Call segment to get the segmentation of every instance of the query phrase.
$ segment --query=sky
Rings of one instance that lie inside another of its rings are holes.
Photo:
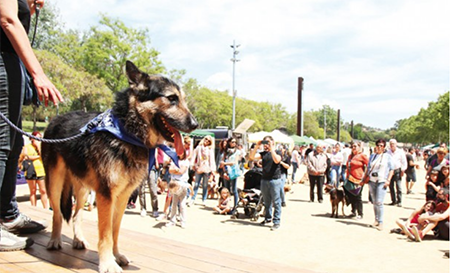
[[[446,0],[262,0],[170,0],[101,0],[53,1],[59,9],[60,17],[66,28],[84,30],[99,23],[100,13],[123,21],[127,27],[148,29],[152,47],[160,52],[160,59],[168,69],[186,69],[186,78],[194,78],[202,85],[214,90],[228,90],[232,96],[233,82],[232,43],[239,44],[234,79],[237,96],[246,99],[282,104],[290,114],[297,111],[298,91],[298,77],[304,78],[303,107],[305,111],[322,109],[323,105],[328,105],[335,110],[339,109],[344,122],[362,123],[367,126],[383,129],[394,127],[396,121],[415,115],[442,94],[449,90],[450,58],[450,1]]]

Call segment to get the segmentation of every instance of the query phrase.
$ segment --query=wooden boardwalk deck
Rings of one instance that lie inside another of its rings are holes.
[[[122,229],[119,236],[121,252],[127,256],[132,262],[124,268],[124,272],[184,272],[188,273],[193,272],[246,272],[250,273],[255,272],[281,272],[285,273],[294,272],[311,273],[312,271],[304,270],[284,265],[256,259],[249,257],[245,257],[171,240],[164,239],[154,236],[133,231]],[[85,220],[82,225],[86,238],[91,244],[87,250],[74,250],[71,246],[71,237],[73,233],[70,226],[65,224],[63,230],[63,238],[64,244],[61,251],[47,251],[46,246],[50,236],[51,225],[44,231],[30,236],[36,242],[29,250],[16,252],[0,252],[0,272],[44,272],[48,273],[59,272],[97,272],[98,263],[97,242],[97,222]],[[51,219],[51,211],[47,211],[22,204],[20,208],[22,212],[34,219]]]

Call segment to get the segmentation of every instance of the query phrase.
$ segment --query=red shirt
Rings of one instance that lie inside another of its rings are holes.
[[[362,153],[359,153],[356,155],[351,154],[348,159],[347,166],[347,172],[355,178],[358,179],[362,179],[364,175],[365,171],[365,169],[369,163],[369,159],[366,155]]]

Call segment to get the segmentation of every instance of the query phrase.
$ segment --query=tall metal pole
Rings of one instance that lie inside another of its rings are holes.
[[[235,103],[237,92],[235,88],[235,63],[239,61],[240,60],[236,59],[236,55],[240,52],[236,50],[240,45],[236,45],[235,42],[235,40],[233,40],[233,45],[231,45],[231,46],[233,50],[233,58],[230,60],[233,62],[232,89],[233,96],[232,109],[232,130],[236,129],[235,128]]]
[[[298,77],[298,103],[297,108],[298,106],[297,113],[297,135],[302,136],[303,136],[303,102],[302,98],[303,86],[303,80],[305,80],[301,77]]]
[[[337,114],[337,137],[336,139],[339,143],[340,141],[340,109],[338,109]]]
[[[324,139],[326,139],[326,108],[324,104]]]

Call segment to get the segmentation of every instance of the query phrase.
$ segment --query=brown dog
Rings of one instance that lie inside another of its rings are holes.
[[[51,238],[47,246],[48,249],[58,249],[62,247],[61,231],[63,218],[68,222],[73,217],[73,227],[74,231],[73,248],[82,250],[88,246],[81,229],[81,219],[83,208],[89,189],[96,191],[98,215],[99,240],[98,244],[99,262],[99,272],[122,272],[120,265],[127,265],[130,260],[119,252],[118,238],[121,221],[128,199],[132,192],[148,174],[148,166],[152,149],[166,141],[174,143],[177,155],[183,154],[184,150],[180,131],[190,132],[199,125],[186,106],[185,95],[174,81],[158,75],[149,75],[140,71],[133,63],[126,61],[126,71],[130,87],[116,94],[116,99],[110,114],[103,116],[101,122],[108,126],[119,124],[121,134],[116,134],[112,131],[101,131],[86,133],[76,139],[57,144],[42,143],[42,157],[46,173],[45,181],[53,210],[53,226]],[[100,128],[90,121],[99,115],[99,113],[72,112],[54,118],[46,129],[44,137],[50,139],[58,139],[77,135],[82,127],[89,123],[92,128]],[[75,211],[72,212],[72,196],[76,198]],[[131,136],[125,139],[120,135]]]
[[[332,207],[332,212],[331,217],[339,218],[338,217],[338,211],[339,203],[342,203],[342,214],[345,218],[344,208],[345,204],[345,195],[344,190],[337,188],[333,185],[331,185],[327,184],[326,186],[325,184],[325,193],[329,193],[330,195],[330,200]]]

